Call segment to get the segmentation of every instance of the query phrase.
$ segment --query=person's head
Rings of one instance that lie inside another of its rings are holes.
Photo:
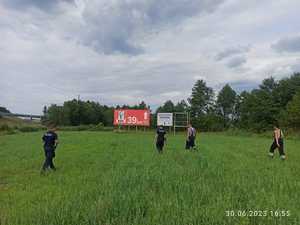
[[[192,125],[190,122],[188,125],[189,128],[193,126]]]
[[[279,124],[278,123],[274,123],[273,128],[274,130],[279,129],[280,129],[279,126]]]
[[[52,131],[55,132],[56,131],[56,127],[55,124],[51,123],[50,124],[49,123],[47,127],[48,131]]]

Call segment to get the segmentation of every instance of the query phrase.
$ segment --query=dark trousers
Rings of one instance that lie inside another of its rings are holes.
[[[55,167],[53,163],[53,158],[55,157],[55,153],[54,148],[45,147],[44,149],[45,151],[45,161],[43,165],[42,170],[46,170],[47,168],[51,168],[51,169],[55,170]]]
[[[280,138],[278,141],[278,142],[280,146],[279,148],[278,146],[275,139],[270,148],[270,153],[271,153],[273,154],[276,148],[278,148],[280,156],[284,156],[285,155],[284,150],[284,144],[283,139]]]
[[[195,147],[195,137],[193,136],[188,137],[188,140],[186,142],[186,149],[188,150]]]
[[[159,153],[161,153],[163,150],[164,144],[164,140],[157,140],[156,143],[156,147]]]

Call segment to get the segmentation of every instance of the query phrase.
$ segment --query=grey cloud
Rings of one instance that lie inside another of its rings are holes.
[[[5,6],[17,9],[22,10],[25,8],[36,7],[45,11],[48,11],[52,9],[60,2],[72,2],[75,0],[2,0]],[[0,2],[1,4],[1,0]]]
[[[258,87],[259,83],[257,80],[257,82],[245,81],[236,81],[238,82],[234,82],[230,83],[230,85],[236,92],[241,93],[243,91],[249,91],[253,90],[253,89]]]
[[[49,31],[53,31],[57,34],[66,39],[73,40],[81,44],[92,48],[98,52],[103,53],[108,55],[118,53],[130,55],[136,55],[144,53],[145,50],[142,48],[143,36],[150,34],[156,34],[165,29],[170,29],[187,19],[203,13],[210,13],[217,9],[225,0],[132,0],[128,1],[120,0],[109,1],[105,0],[92,0],[88,1],[80,0],[2,0],[4,5],[18,9],[22,12],[24,8],[37,7],[50,14],[49,16],[37,17],[35,19],[37,23],[43,24],[40,32],[48,33]],[[61,6],[58,11],[52,10],[62,2],[72,2],[73,4]]]
[[[151,33],[157,30],[170,26],[175,26],[182,21],[186,19],[205,12],[210,12],[216,9],[224,0],[163,0],[165,1],[157,0],[137,0],[127,1],[119,0],[114,2],[92,1],[85,5],[85,8],[82,14],[85,22],[88,25],[81,28],[82,38],[81,42],[86,45],[91,46],[98,51],[106,54],[115,53],[123,53],[133,55],[143,53],[143,50],[140,46],[135,37],[142,33]]]
[[[283,38],[278,41],[271,46],[273,49],[279,52],[292,52],[290,53],[296,52],[300,52],[300,35],[299,35],[291,37]]]
[[[219,61],[224,59],[238,54],[242,54],[247,52],[251,49],[250,48],[249,46],[236,46],[238,47],[234,47],[228,48],[218,53],[215,58]]]
[[[247,62],[247,60],[245,56],[237,56],[232,58],[227,62],[227,66],[231,68],[235,68],[240,66]]]
[[[193,16],[202,12],[211,12],[215,10],[224,0],[168,0],[162,1],[156,0],[152,0],[149,5],[148,3],[145,8],[145,12],[147,16],[152,24],[156,24],[168,22],[175,22],[184,18]]]

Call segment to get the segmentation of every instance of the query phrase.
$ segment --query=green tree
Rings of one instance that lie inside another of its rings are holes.
[[[198,118],[209,112],[212,107],[214,94],[213,89],[209,87],[208,88],[204,80],[197,80],[193,88],[191,96],[188,100],[189,104],[190,104],[191,116],[195,118]]]
[[[272,77],[268,78],[263,80],[261,85],[259,85],[259,88],[264,91],[268,93],[272,93],[278,86],[278,82],[276,82],[276,80]]]
[[[148,108],[147,104],[143,101],[138,105],[138,109],[148,109]]]
[[[251,91],[251,93],[243,92],[239,97],[239,102],[237,107],[239,110],[240,123],[239,124],[242,128],[253,129],[256,131],[261,131],[266,130],[271,128],[273,123],[279,120],[280,108],[276,100],[275,91],[276,93],[277,84],[273,78],[268,78],[263,81],[259,88]]]
[[[70,125],[75,126],[80,125],[80,101],[73,99],[74,100],[64,102],[63,109],[64,107],[64,120],[63,125]]]
[[[181,100],[181,101],[177,103],[174,107],[174,111],[177,112],[184,112],[189,111],[189,107],[186,101],[185,100]]]
[[[49,121],[50,121],[55,124],[57,125],[61,125],[64,124],[64,115],[63,108],[62,106],[58,106],[55,104],[51,105],[48,109],[48,117]]]
[[[165,113],[169,112],[173,112],[175,111],[175,107],[174,103],[170,100],[167,101],[155,111],[158,113],[160,113],[167,112]]]
[[[299,92],[294,95],[292,100],[288,103],[287,108],[287,117],[288,125],[293,128],[295,129],[299,129],[300,127],[300,92]]]
[[[221,90],[218,95],[217,100],[217,109],[218,111],[221,115],[223,117],[224,127],[226,127],[228,123],[229,122],[233,119],[235,110],[236,99],[237,95],[235,91],[229,86],[231,85],[226,84]]]
[[[286,109],[287,104],[292,100],[294,95],[298,92],[300,91],[300,73],[294,73],[293,75],[287,78],[283,79],[279,81],[276,88],[275,89],[274,95],[278,104],[278,108],[279,107],[282,109]]]

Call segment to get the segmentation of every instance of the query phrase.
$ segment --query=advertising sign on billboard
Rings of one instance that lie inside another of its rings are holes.
[[[173,113],[158,113],[157,116],[157,125],[159,126],[163,125],[161,126],[169,126],[169,127],[173,126]]]
[[[114,125],[118,125],[137,126],[150,126],[150,111],[148,110],[133,110],[122,109],[118,110],[115,110],[114,113]]]

